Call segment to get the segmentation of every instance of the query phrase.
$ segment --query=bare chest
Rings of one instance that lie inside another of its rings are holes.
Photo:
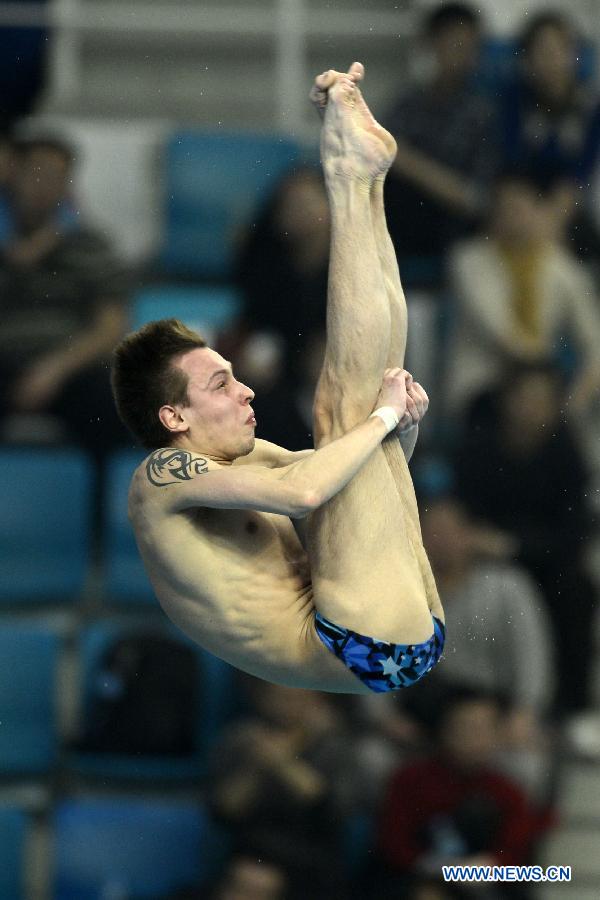
[[[252,511],[195,509],[182,514],[159,517],[140,515],[134,525],[139,548],[149,577],[165,611],[185,630],[206,646],[216,640],[235,635],[237,640],[252,640],[264,632],[266,620],[273,621],[295,608],[304,606],[311,585],[310,570],[306,554],[288,517]]]
[[[189,522],[198,542],[209,548],[215,555],[226,554],[228,558],[235,557],[241,561],[251,561],[253,568],[263,562],[275,567],[300,564],[306,560],[306,556],[289,518],[275,514],[258,512],[251,510],[223,510],[202,509],[191,511]]]

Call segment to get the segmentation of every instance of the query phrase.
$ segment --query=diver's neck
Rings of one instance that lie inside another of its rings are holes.
[[[232,466],[235,460],[224,456],[213,450],[207,449],[193,443],[183,441],[178,445],[177,449],[186,451],[193,454],[201,457],[208,461],[212,461],[220,466]]]

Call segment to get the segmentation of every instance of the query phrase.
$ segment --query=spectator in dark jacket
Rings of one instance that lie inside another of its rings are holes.
[[[481,396],[472,406],[461,443],[456,452],[457,490],[472,516],[482,523],[499,529],[515,538],[514,558],[529,572],[545,598],[554,630],[558,686],[557,705],[563,712],[585,709],[589,702],[589,681],[593,642],[592,624],[596,600],[593,586],[584,568],[583,552],[591,533],[591,518],[586,503],[587,469],[565,416],[569,400],[569,392],[562,376],[550,364],[513,366],[501,389]]]
[[[449,3],[436,7],[428,16],[425,26],[425,38],[434,58],[434,73],[426,82],[411,85],[392,108],[384,123],[398,141],[398,154],[386,182],[388,222],[397,253],[402,257],[442,255],[450,243],[469,232],[485,211],[487,200],[487,191],[498,165],[500,154],[500,139],[494,107],[476,88],[474,77],[479,55],[481,32],[478,14],[472,7],[461,3]]]
[[[286,366],[285,375],[294,378],[298,373],[305,344],[314,331],[320,331],[325,325],[329,247],[329,214],[323,179],[316,168],[303,167],[289,173],[280,183],[243,243],[237,264],[236,279],[244,300],[244,331],[273,333],[283,339],[283,357]]]
[[[252,714],[246,719],[232,725],[216,749],[210,779],[209,800],[216,818],[232,836],[234,852],[247,857],[265,859],[281,868],[289,879],[289,899],[345,897],[341,845],[343,820],[355,803],[360,782],[339,713],[325,694],[286,688],[249,678],[245,679],[252,702]]]
[[[16,145],[13,169],[7,189],[8,205],[4,207],[3,228],[0,237],[0,288],[3,314],[0,329],[0,417],[43,413],[55,415],[67,428],[67,439],[82,444],[94,454],[101,454],[108,444],[127,437],[116,415],[110,391],[108,368],[111,350],[126,328],[126,282],[123,270],[103,235],[81,222],[68,197],[74,154],[68,144],[53,138],[36,138]]]
[[[590,181],[600,157],[600,104],[597,91],[591,78],[583,79],[579,70],[581,42],[568,16],[555,12],[542,12],[527,19],[527,25],[519,41],[522,64],[520,74],[508,88],[504,97],[502,120],[504,135],[505,156],[511,162],[526,168],[542,189],[552,184],[553,188],[548,205],[553,214],[555,235],[560,237],[569,227],[573,250],[583,256],[597,257],[600,250],[600,240],[590,217]]]

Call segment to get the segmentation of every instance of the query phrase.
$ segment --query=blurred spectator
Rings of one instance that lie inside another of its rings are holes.
[[[234,857],[230,862],[225,875],[220,884],[212,896],[210,900],[286,900],[286,878],[282,870],[276,866],[267,862],[250,858],[240,857]]]
[[[225,871],[218,879],[216,885],[212,888],[208,885],[184,888],[162,896],[159,900],[288,900],[286,874],[277,866],[263,859],[254,859],[248,856],[234,855],[229,861]]]
[[[508,561],[517,549],[514,537],[497,529],[473,523],[457,499],[447,496],[428,502],[422,513],[423,540],[444,605],[448,635],[443,664],[422,693],[409,697],[409,707],[414,708],[429,704],[429,718],[434,714],[443,685],[462,685],[488,690],[504,697],[509,705],[504,719],[497,761],[502,770],[516,778],[531,795],[543,800],[552,787],[549,778],[548,756],[551,749],[545,719],[554,698],[555,657],[552,631],[544,598],[529,575],[522,567]]]
[[[426,503],[421,512],[423,540],[444,606],[448,636],[442,664],[425,682],[400,697],[400,702],[377,703],[371,697],[361,698],[364,712],[387,742],[394,741],[398,751],[422,744],[423,734],[419,726],[433,724],[438,714],[441,699],[449,686],[460,685],[483,689],[503,696],[509,704],[503,723],[498,764],[512,773],[529,791],[542,796],[548,790],[547,743],[543,721],[553,698],[553,667],[552,636],[543,598],[526,572],[505,561],[514,548],[514,538],[494,528],[474,525],[456,498],[443,496]]]
[[[473,77],[478,60],[481,35],[479,17],[475,9],[461,3],[450,3],[435,8],[429,15],[424,28],[426,40],[433,55],[434,72],[425,83],[411,86],[391,110],[384,123],[398,141],[398,154],[386,183],[386,208],[390,232],[400,258],[440,256],[452,241],[465,235],[481,216],[487,204],[487,188],[496,170],[500,151],[496,119],[492,104],[477,92]],[[404,267],[404,276],[410,275],[410,270]]]
[[[600,249],[600,241],[586,212],[591,177],[599,159],[600,141],[600,103],[592,78],[585,81],[580,77],[580,42],[570,18],[558,12],[542,12],[527,19],[527,25],[519,41],[522,58],[521,69],[513,84],[505,92],[502,115],[506,158],[510,161],[524,166],[537,185],[544,190],[552,186],[547,202],[557,237],[562,237],[569,222],[574,226],[571,235],[575,252],[584,255],[592,254],[597,257]]]
[[[81,222],[69,199],[74,154],[68,144],[53,138],[35,138],[17,144],[0,242],[0,288],[3,299],[3,317],[0,326],[0,418],[4,418],[4,438],[23,439],[17,425],[25,414],[50,414],[69,430],[63,436],[99,456],[111,445],[127,438],[116,414],[110,391],[108,372],[110,352],[126,327],[126,283],[123,271],[103,236]]]
[[[543,598],[526,572],[519,567],[506,561],[517,549],[515,537],[498,529],[474,524],[456,499],[443,497],[427,503],[421,517],[423,540],[444,605],[449,638],[439,675],[442,680],[487,689],[509,699],[514,727],[514,737],[526,740],[534,736],[540,720],[552,701],[552,640]]]
[[[236,266],[236,280],[245,300],[244,329],[245,333],[258,331],[272,333],[283,338],[283,374],[293,379],[298,373],[306,340],[313,330],[320,330],[325,324],[329,246],[329,211],[321,173],[314,167],[302,167],[289,173],[278,185],[243,244]]]
[[[227,826],[233,837],[234,852],[248,857],[268,860],[285,871],[290,883],[290,897],[330,898],[344,896],[341,850],[343,816],[356,804],[361,790],[348,740],[337,713],[327,697],[319,693],[292,689],[247,679],[255,713],[252,717],[233,726],[215,750],[213,770],[209,779],[209,799],[217,821]]]
[[[401,761],[412,756],[426,745],[425,733],[418,715],[406,706],[407,692],[393,692],[385,695],[355,696],[354,701],[354,747],[358,762],[370,775],[363,788],[363,809],[371,815],[379,808],[384,790],[391,773]]]
[[[448,343],[446,366],[446,411],[457,419],[479,392],[497,384],[504,371],[521,362],[559,360],[569,351],[576,356],[573,384],[569,388],[568,410],[576,416],[586,411],[600,389],[600,314],[592,281],[582,264],[547,236],[547,209],[530,178],[518,171],[508,171],[498,179],[488,230],[456,247],[449,261],[455,306]],[[562,390],[560,399],[567,405],[566,391]]]
[[[495,769],[493,761],[500,738],[502,723],[502,707],[495,695],[465,688],[455,688],[437,709],[434,755],[399,768],[393,776],[387,790],[378,824],[375,857],[369,869],[369,898],[424,897],[423,887],[433,881],[440,893],[433,896],[472,896],[468,886],[461,892],[448,892],[442,883],[441,868],[443,864],[509,865],[530,862],[536,841],[548,826],[550,817],[536,814],[519,787]],[[499,891],[484,894],[485,898],[505,896]],[[512,884],[510,897],[516,895]]]
[[[0,131],[0,198],[2,203],[5,203],[7,199],[7,192],[14,164],[14,147],[12,139],[8,133]]]
[[[588,704],[590,666],[593,650],[594,589],[584,569],[583,551],[590,536],[591,522],[586,503],[587,473],[581,455],[561,412],[566,406],[564,379],[551,365],[512,366],[499,390],[482,396],[473,406],[464,436],[456,451],[457,490],[472,516],[481,522],[510,535],[514,543],[508,555],[525,567],[543,592],[555,631],[558,707],[568,712],[583,708]]]
[[[313,447],[312,427],[312,413],[314,396],[323,361],[325,348],[325,330],[313,330],[304,340],[302,354],[296,362],[297,372],[292,378],[285,378],[284,346],[282,341],[261,331],[250,334],[241,347],[232,354],[235,370],[242,381],[252,387],[256,394],[253,404],[257,420],[256,437],[272,441],[291,450],[301,450]]]

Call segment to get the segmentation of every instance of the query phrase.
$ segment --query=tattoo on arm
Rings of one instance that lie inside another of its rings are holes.
[[[206,459],[184,450],[168,449],[160,449],[151,454],[146,463],[146,475],[151,484],[158,486],[163,486],[189,480],[198,475],[208,471],[208,465]]]

